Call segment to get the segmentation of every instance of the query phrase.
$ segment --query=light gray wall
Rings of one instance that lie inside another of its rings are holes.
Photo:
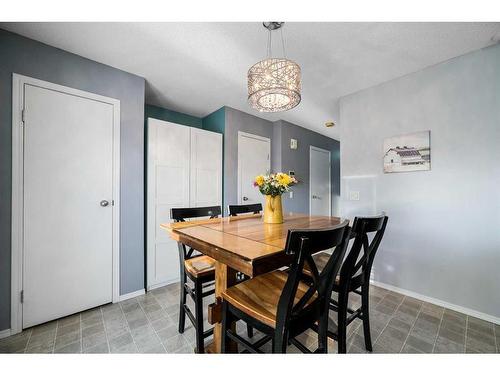
[[[238,159],[238,132],[241,131],[268,138],[272,140],[273,134],[273,126],[272,122],[265,120],[244,112],[229,107],[225,107],[225,121],[224,144],[224,208],[227,212],[227,205],[232,204],[238,204],[237,197]]]
[[[317,133],[285,121],[281,120],[274,123],[275,131],[275,137],[273,141],[273,147],[278,154],[279,160],[276,160],[274,166],[276,171],[280,170],[287,173],[293,170],[297,178],[300,182],[293,187],[293,197],[291,200],[288,194],[283,194],[283,201],[284,209],[289,212],[309,213],[309,176],[310,146],[318,147],[330,151],[331,155],[331,193],[332,215],[337,215],[339,211],[340,187],[340,142]],[[292,138],[298,140],[298,147],[294,150],[290,148],[290,141]]]
[[[500,283],[500,166],[500,44],[492,47],[477,51],[343,98],[340,103],[341,149],[341,170],[343,181],[362,191],[359,203],[347,201],[348,189],[343,189],[343,212],[386,211],[389,217],[386,234],[374,264],[374,280],[395,286],[480,312],[500,319],[500,295],[498,290]],[[431,130],[431,171],[421,172],[382,174],[383,138],[421,130]]]
[[[121,295],[144,288],[144,227],[143,223],[144,203],[143,177],[144,135],[144,79],[139,77],[23,37],[0,30],[0,107],[0,331],[10,327],[11,253],[11,140],[12,72],[106,96],[119,99],[121,104],[121,157],[120,246],[121,264],[120,287]]]

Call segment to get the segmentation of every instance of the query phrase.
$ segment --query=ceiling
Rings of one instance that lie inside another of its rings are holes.
[[[259,22],[251,23],[0,23],[0,27],[28,37],[146,78],[146,102],[189,114],[202,117],[225,105],[271,120],[283,119],[337,139],[339,127],[325,128],[324,123],[330,120],[338,121],[338,98],[466,53],[499,42],[500,23],[286,23],[283,30],[287,57],[297,62],[302,67],[302,101],[298,107],[287,112],[271,114],[262,114],[250,108],[247,102],[246,74],[249,67],[266,56],[267,32]],[[273,46],[276,55],[281,53],[279,33],[275,36]]]

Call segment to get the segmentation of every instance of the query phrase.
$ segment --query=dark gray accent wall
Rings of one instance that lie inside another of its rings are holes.
[[[238,164],[238,132],[241,131],[268,138],[272,140],[273,134],[273,123],[267,120],[262,119],[252,115],[229,107],[225,107],[225,123],[224,146],[224,199],[225,211],[228,204],[237,204],[237,192]]]
[[[275,135],[273,141],[272,147],[278,152],[280,160],[274,160],[275,171],[281,170],[286,173],[290,171],[294,171],[299,182],[293,189],[294,195],[291,200],[288,194],[283,194],[283,200],[284,210],[290,212],[309,213],[309,172],[310,146],[314,146],[327,150],[331,152],[331,185],[332,207],[332,215],[338,214],[339,210],[338,204],[340,197],[340,142],[304,128],[282,120],[274,122]],[[292,138],[298,140],[298,145],[297,149],[290,149],[290,141]]]
[[[144,92],[145,82],[142,78],[6,31],[0,29],[0,216],[0,331],[10,328],[11,257],[11,172],[12,82],[12,74],[16,73],[58,84],[114,98],[120,99],[121,115],[121,143],[120,228],[120,254],[121,258],[120,293],[124,294],[144,288],[144,229],[143,225],[144,203],[143,177],[144,167]]]

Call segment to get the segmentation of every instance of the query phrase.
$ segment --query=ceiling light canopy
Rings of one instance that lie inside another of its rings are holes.
[[[267,52],[267,58],[254,64],[248,71],[248,101],[252,107],[261,112],[279,112],[288,110],[293,108],[299,104],[301,100],[301,70],[298,64],[293,61],[286,58],[282,30],[283,22],[266,22],[262,24],[269,32]],[[272,31],[280,29],[283,52],[283,57],[271,57],[272,41]]]

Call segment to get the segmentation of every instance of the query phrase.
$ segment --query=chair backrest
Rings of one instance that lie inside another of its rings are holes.
[[[384,214],[374,217],[356,217],[353,223],[351,237],[354,237],[354,242],[343,263],[340,272],[340,288],[349,288],[349,284],[352,278],[360,276],[364,283],[369,281],[371,270],[375,256],[384,234],[388,219],[388,217]],[[371,233],[375,233],[370,243],[368,236]]]
[[[344,257],[349,239],[350,230],[347,219],[336,226],[324,229],[294,230],[288,230],[285,253],[291,256],[293,260],[290,266],[288,277],[278,303],[276,329],[284,331],[290,320],[299,317],[314,305],[318,312],[324,309],[325,302],[330,295],[333,287],[333,281],[338,273]],[[300,300],[294,303],[295,297],[306,261],[312,273],[312,280],[308,289]],[[312,257],[316,252],[334,248],[333,252],[323,270],[319,273]],[[317,297],[313,304],[308,303],[316,293]]]
[[[177,222],[183,222],[187,219],[194,218],[205,217],[209,216],[211,218],[215,218],[221,215],[221,206],[210,206],[206,207],[182,208],[171,208],[171,219]]]
[[[238,214],[251,213],[257,214],[261,212],[263,208],[261,203],[257,203],[259,204],[238,205],[228,205],[229,213],[230,216],[237,216]]]
[[[185,208],[171,208],[171,218],[176,222],[183,222],[187,219],[202,217],[207,217],[214,218],[218,217],[221,213],[221,206],[209,206],[207,207]],[[180,261],[181,277],[184,271],[184,261],[193,257],[195,249],[191,248],[188,249],[184,244],[178,242],[179,258]]]

